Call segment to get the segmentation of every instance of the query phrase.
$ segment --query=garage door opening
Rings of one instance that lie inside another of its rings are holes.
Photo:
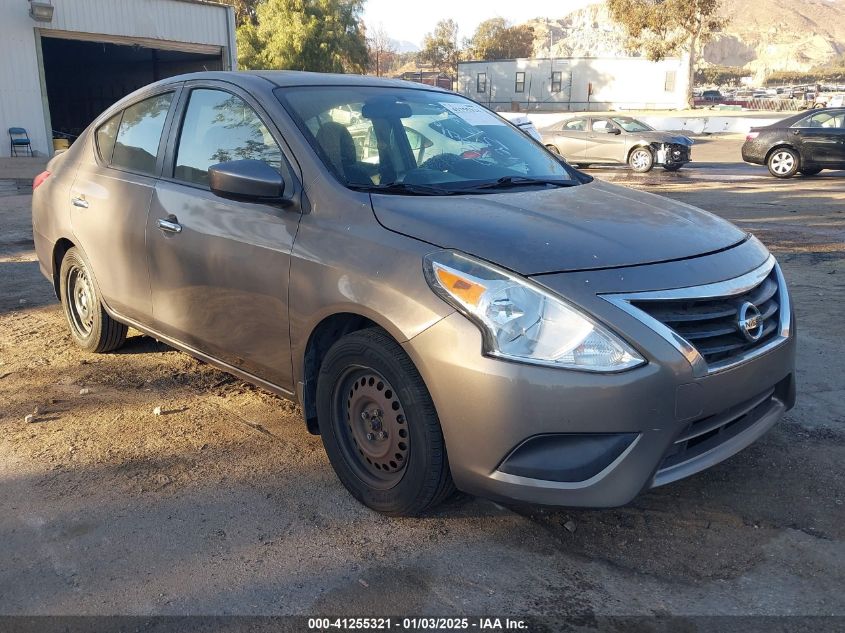
[[[222,53],[208,54],[151,48],[143,46],[73,40],[42,36],[41,41],[46,89],[53,135],[75,138],[106,108],[127,94],[154,81],[186,72],[223,69]]]

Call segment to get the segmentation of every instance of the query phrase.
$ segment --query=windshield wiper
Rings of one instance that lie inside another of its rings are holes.
[[[410,195],[453,195],[455,191],[432,186],[399,182],[395,182],[385,185],[349,185],[352,189],[374,193],[388,193]]]
[[[501,189],[524,186],[539,185],[551,185],[561,187],[565,187],[574,186],[580,184],[578,181],[565,179],[536,178],[517,176],[504,176],[495,181],[482,183],[465,187],[461,190],[496,189]]]

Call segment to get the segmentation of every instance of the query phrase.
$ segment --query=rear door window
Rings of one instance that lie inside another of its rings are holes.
[[[191,93],[180,134],[174,175],[176,179],[200,185],[208,186],[208,169],[213,165],[235,160],[250,159],[266,162],[277,170],[281,168],[282,152],[269,131],[252,108],[238,96],[221,90],[211,89],[195,89]]]
[[[840,128],[845,127],[845,112],[819,112],[799,121],[792,127],[823,128]]]
[[[163,129],[174,93],[164,93],[141,101],[125,109],[120,124],[111,161],[111,166],[148,175],[155,175],[157,155]]]

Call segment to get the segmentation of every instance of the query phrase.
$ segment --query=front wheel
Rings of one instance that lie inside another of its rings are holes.
[[[634,172],[641,173],[649,172],[652,168],[654,163],[654,157],[650,149],[645,147],[641,147],[633,150],[629,156],[628,162],[630,167]]]
[[[800,158],[796,151],[789,148],[780,148],[773,151],[770,155],[767,161],[767,166],[770,174],[778,178],[788,178],[793,176],[798,170],[800,166]]]
[[[401,347],[384,330],[373,328],[349,334],[337,341],[329,350],[320,369],[317,386],[317,406],[319,430],[330,461],[339,479],[355,498],[372,509],[388,515],[411,516],[420,514],[442,502],[454,491],[440,424],[430,395],[413,363]]]
[[[97,291],[92,272],[76,247],[68,250],[62,261],[60,269],[60,297],[73,340],[79,347],[88,352],[103,353],[117,349],[125,342],[127,334],[127,326],[112,319],[104,308]]]

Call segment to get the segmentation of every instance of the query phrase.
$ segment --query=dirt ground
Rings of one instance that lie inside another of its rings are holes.
[[[845,477],[845,301],[845,172],[823,172],[819,177],[774,181],[763,169],[722,161],[737,156],[737,140],[705,140],[695,151],[700,162],[674,175],[659,170],[639,178],[623,170],[591,170],[595,176],[640,187],[713,211],[756,233],[778,255],[791,286],[799,328],[798,404],[774,430],[744,452],[702,474],[642,495],[629,507],[600,511],[503,507],[481,499],[462,498],[421,519],[387,519],[355,503],[333,475],[318,437],[307,435],[296,407],[135,332],[118,354],[83,354],[70,343],[63,316],[49,284],[41,277],[33,251],[26,180],[0,182],[0,614],[539,614],[845,614]]]

